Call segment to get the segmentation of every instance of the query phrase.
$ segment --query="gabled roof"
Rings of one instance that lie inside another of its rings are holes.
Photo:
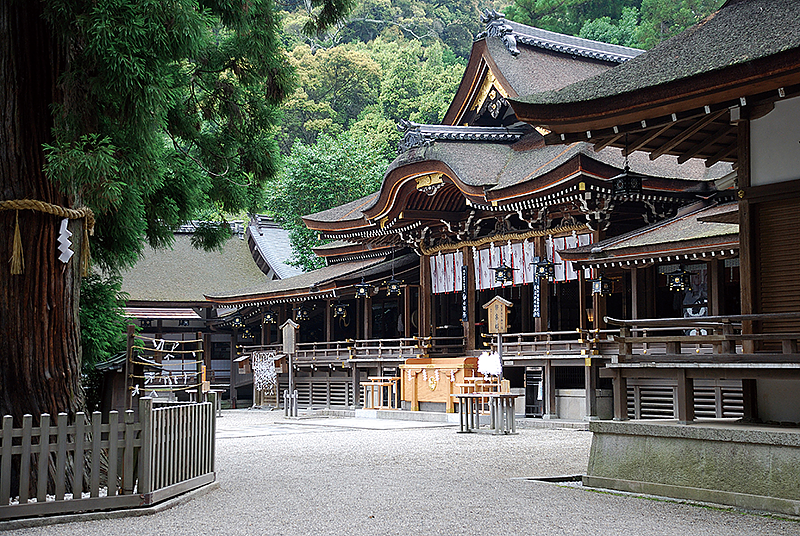
[[[205,293],[221,292],[232,287],[249,286],[264,282],[268,279],[255,264],[245,240],[235,236],[230,238],[219,251],[203,251],[192,246],[190,233],[176,233],[172,249],[156,250],[146,246],[142,257],[135,266],[122,272],[122,291],[129,295],[128,304],[146,302],[206,304]]]
[[[553,195],[568,181],[576,182],[593,176],[602,181],[619,173],[625,162],[620,150],[611,148],[595,151],[588,143],[575,143],[568,146],[540,146],[525,150],[516,150],[514,146],[503,144],[438,141],[401,155],[389,166],[380,191],[347,205],[304,217],[309,228],[324,231],[341,231],[363,229],[372,225],[371,221],[388,217],[383,230],[402,227],[404,223],[395,219],[413,194],[419,209],[429,204],[424,194],[409,193],[419,189],[420,180],[439,173],[448,180],[436,179],[453,185],[434,193],[435,197],[444,196],[451,191],[449,204],[430,205],[433,216],[447,218],[446,213],[466,209],[465,198],[471,206],[491,207],[525,199],[531,201],[540,196]],[[705,191],[703,184],[723,176],[731,170],[726,163],[708,169],[700,162],[694,161],[680,166],[674,157],[666,157],[655,162],[640,154],[634,153],[630,156],[631,171],[654,178],[644,183],[645,192],[658,196],[678,196]],[[419,219],[420,215],[415,212],[400,220]],[[578,176],[582,170],[587,177]]]
[[[388,273],[392,268],[392,264],[399,271],[418,262],[417,255],[411,254],[393,260],[385,255],[377,258],[338,263],[282,280],[274,280],[239,290],[209,293],[205,296],[209,301],[219,304],[230,304],[238,306],[257,305],[285,302],[295,302],[313,299],[322,299],[340,296],[346,291],[352,292],[352,285],[349,281],[362,277],[369,277]]]
[[[700,23],[643,54],[610,70],[562,88],[511,98],[511,105],[518,118],[531,124],[544,126],[554,132],[545,138],[548,143],[567,143],[580,139],[589,139],[596,144],[623,146],[625,133],[631,134],[630,142],[657,157],[664,153],[706,158],[712,163],[723,159],[733,161],[736,157],[736,131],[732,124],[740,117],[759,116],[758,105],[800,94],[800,33],[796,30],[800,19],[800,3],[795,0],[730,0],[719,10]]]
[[[738,224],[730,223],[718,223],[714,220],[730,221],[731,214],[736,215],[738,207],[736,201],[722,204],[689,208],[682,214],[646,227],[592,244],[560,252],[562,259],[576,261],[585,266],[609,266],[696,259],[735,256],[739,250]]]
[[[493,88],[500,94],[493,99],[512,97],[560,88],[572,83],[598,74],[621,62],[641,54],[640,50],[588,40],[547,31],[505,20],[501,14],[487,11],[482,19],[487,25],[487,30],[479,35],[474,43],[466,70],[456,94],[442,122],[449,125],[469,123],[485,104]],[[507,111],[507,104],[499,100],[498,105]],[[502,121],[504,111],[500,110],[498,120]]]
[[[288,231],[282,228],[269,217],[264,215],[255,215],[249,223],[246,234],[248,244],[255,262],[264,273],[274,279],[284,279],[302,273],[302,269],[287,263],[292,259],[293,254]]]

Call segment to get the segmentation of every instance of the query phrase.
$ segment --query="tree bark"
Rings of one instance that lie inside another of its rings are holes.
[[[70,220],[72,248],[76,253],[66,265],[58,260],[57,240],[61,218],[30,210],[2,210],[0,214],[0,414],[11,414],[18,427],[23,414],[30,413],[37,422],[42,413],[68,412],[72,416],[83,404],[80,384],[81,352],[79,335],[80,253],[83,220]],[[42,15],[42,2],[35,0],[0,1],[0,200],[32,199],[71,208],[70,200],[45,178],[43,143],[52,143],[52,104],[64,101],[59,85],[59,75],[66,66],[66,46],[57,41]],[[22,238],[24,266],[23,275],[11,275],[10,269],[15,223],[17,215]]]

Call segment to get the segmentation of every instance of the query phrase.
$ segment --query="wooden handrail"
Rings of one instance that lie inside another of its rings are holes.
[[[604,321],[608,324],[622,326],[640,326],[644,325],[653,326],[672,326],[679,327],[685,325],[698,326],[702,327],[702,324],[729,324],[745,322],[754,322],[770,320],[791,319],[800,319],[800,312],[792,312],[790,313],[773,313],[738,315],[667,318],[637,319],[629,320],[617,319],[606,316]]]

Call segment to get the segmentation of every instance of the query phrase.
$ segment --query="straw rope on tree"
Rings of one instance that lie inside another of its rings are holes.
[[[70,219],[87,219],[83,231],[83,241],[81,249],[81,269],[84,276],[88,275],[89,259],[89,247],[88,236],[94,234],[95,217],[91,209],[87,207],[83,207],[75,209],[63,207],[42,201],[27,199],[15,200],[0,201],[0,210],[13,210],[17,211],[15,222],[15,227],[12,254],[10,261],[12,275],[21,275],[24,270],[23,250],[18,215],[20,210],[31,210],[53,215],[58,217]]]

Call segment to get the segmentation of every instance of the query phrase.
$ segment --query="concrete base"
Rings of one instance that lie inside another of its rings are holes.
[[[588,424],[593,436],[587,475],[583,479],[583,485],[721,504],[747,509],[800,515],[800,430],[738,424],[730,421],[698,421],[689,425],[679,425],[674,421],[599,421]]]
[[[586,410],[585,389],[558,389],[556,392],[556,404],[557,418],[571,420],[582,420],[586,419]],[[607,390],[597,389],[597,403],[598,419],[611,419],[613,416],[613,399],[611,390]]]

